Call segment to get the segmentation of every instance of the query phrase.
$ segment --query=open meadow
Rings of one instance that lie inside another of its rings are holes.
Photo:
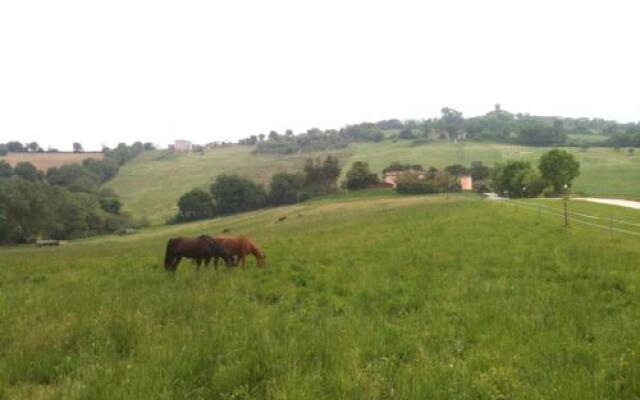
[[[81,164],[84,160],[89,158],[99,160],[103,159],[104,154],[100,152],[81,152],[77,153],[65,152],[55,152],[51,153],[9,153],[4,156],[0,156],[0,160],[4,160],[13,166],[20,162],[29,162],[34,165],[37,169],[45,172],[50,168],[70,164]]]
[[[540,217],[533,211],[468,195],[402,197],[382,190],[315,200],[297,207],[277,208],[195,223],[151,228],[127,237],[97,237],[54,248],[11,247],[0,249],[0,399],[552,399],[632,399],[640,396],[640,237],[610,234],[583,224],[563,228],[558,217]],[[257,269],[253,258],[246,268],[200,269],[183,260],[175,276],[165,272],[161,262],[167,238],[178,235],[215,234],[225,229],[252,236],[267,252],[267,268]],[[623,218],[639,218],[637,212]]]
[[[126,209],[136,217],[148,217],[153,224],[163,223],[177,212],[176,203],[182,194],[196,187],[207,188],[219,173],[236,173],[266,184],[274,173],[283,171],[292,172],[299,171],[307,158],[324,157],[327,153],[304,153],[286,156],[253,155],[250,147],[233,146],[207,151],[203,154],[167,153],[162,151],[145,152],[123,167],[115,178],[106,184],[121,195]],[[426,167],[433,166],[440,168],[457,163],[467,165],[474,161],[482,161],[487,165],[511,159],[529,161],[536,165],[539,157],[550,148],[471,142],[458,144],[438,142],[412,147],[409,141],[386,141],[379,143],[354,143],[345,149],[329,152],[337,157],[343,166],[342,179],[353,161],[365,161],[369,163],[373,171],[380,174],[383,168],[395,161],[406,163],[420,163]],[[602,196],[640,198],[640,187],[629,183],[640,181],[640,155],[630,156],[624,149],[617,152],[610,148],[591,148],[586,151],[576,148],[565,148],[580,161],[582,174],[574,181],[574,189],[591,196]]]

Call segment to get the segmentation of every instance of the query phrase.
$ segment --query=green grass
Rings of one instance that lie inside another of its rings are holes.
[[[126,209],[138,217],[149,217],[153,223],[161,223],[175,214],[177,200],[185,192],[195,187],[207,188],[219,173],[236,173],[267,183],[271,175],[280,171],[299,171],[308,157],[324,156],[323,153],[300,154],[289,156],[276,156],[252,155],[248,147],[233,147],[208,151],[204,155],[188,154],[178,154],[168,155],[164,152],[147,152],[123,167],[117,177],[107,184],[122,196]],[[411,141],[400,141],[395,143],[388,141],[380,143],[360,143],[352,145],[347,149],[334,152],[347,168],[343,169],[342,179],[353,161],[367,161],[375,172],[379,172],[393,161],[416,163],[440,168],[457,163],[468,165],[473,161],[482,161],[488,165],[509,159],[520,159],[530,161],[535,165],[540,156],[549,149],[486,143],[475,143],[451,144],[440,142],[411,147]],[[594,148],[584,152],[577,148],[567,148],[581,163],[582,174],[575,182],[574,189],[593,196],[640,198],[640,185],[630,184],[640,180],[640,155],[630,156],[624,151],[615,152],[612,148]]]
[[[0,399],[445,399],[628,399],[640,397],[640,249],[635,238],[620,236],[610,239],[607,233],[581,225],[565,229],[554,219],[537,218],[534,213],[469,196],[403,197],[381,193],[305,203],[300,217],[293,206],[184,225],[151,228],[133,236],[92,238],[57,248],[16,247],[0,250]],[[252,259],[247,269],[196,270],[190,263],[182,263],[175,277],[167,275],[160,264],[165,240],[173,235],[220,232],[224,227],[253,236],[267,251],[268,268],[258,269]],[[275,222],[280,215],[290,216],[283,222]]]
[[[605,142],[611,137],[605,134],[588,134],[572,133],[568,135],[568,141],[575,143],[580,143],[584,145],[593,146],[601,145]]]

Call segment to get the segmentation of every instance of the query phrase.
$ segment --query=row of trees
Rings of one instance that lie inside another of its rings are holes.
[[[329,155],[324,160],[318,159],[308,159],[301,172],[295,173],[282,172],[272,175],[268,188],[247,178],[228,174],[219,175],[208,190],[197,188],[185,193],[178,201],[178,214],[174,217],[174,222],[190,221],[254,210],[270,206],[275,206],[305,201],[310,197],[322,195],[336,191],[337,187],[336,183],[341,171],[337,158]]]
[[[540,158],[537,170],[533,168],[529,162],[521,161],[508,161],[504,163],[499,163],[494,167],[492,175],[492,182],[494,190],[499,194],[503,196],[516,198],[525,197],[536,197],[543,193],[546,188],[551,187],[552,193],[557,195],[562,193],[570,188],[573,180],[580,175],[580,165],[573,155],[563,150],[555,149],[546,153]]]
[[[0,143],[0,156],[3,156],[11,152],[15,153],[36,152],[44,152],[44,151],[37,142],[22,143],[18,141],[10,141],[6,143]]]
[[[26,243],[38,238],[69,239],[113,232],[136,225],[129,216],[120,212],[121,203],[118,197],[113,191],[106,189],[93,193],[74,192],[57,185],[52,185],[42,180],[28,180],[14,174],[12,178],[0,177],[0,244],[13,243]]]
[[[266,135],[254,135],[240,141],[240,144],[255,145],[255,153],[286,154],[342,148],[355,141],[412,140],[419,145],[436,139],[469,140],[514,143],[535,146],[578,146],[583,143],[573,143],[569,138],[569,133],[594,134],[606,134],[610,138],[603,144],[612,146],[625,147],[640,146],[640,124],[633,123],[625,124],[599,119],[543,117],[520,113],[514,114],[502,109],[497,103],[493,110],[479,117],[465,118],[462,112],[449,107],[442,108],[440,117],[431,119],[402,121],[395,119],[371,123],[367,122],[348,126],[338,130],[328,130],[312,129],[304,133],[296,135],[289,129],[283,134],[273,131]]]
[[[51,153],[56,153],[59,151],[54,148],[50,148],[46,151],[36,142],[23,143],[18,141],[10,141],[6,143],[0,143],[0,156],[6,155],[9,153],[42,153],[46,152]],[[116,148],[112,150],[107,147],[102,147],[102,152],[106,153],[118,150],[121,151],[126,147],[132,153],[136,154],[144,150],[152,150],[156,148],[151,142],[143,143],[139,141],[128,147],[125,143],[120,143]],[[73,142],[73,152],[80,153],[84,151],[82,144],[78,142]]]

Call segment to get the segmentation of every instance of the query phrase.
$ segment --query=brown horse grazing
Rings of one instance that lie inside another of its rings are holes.
[[[245,236],[236,236],[226,235],[224,236],[218,236],[214,238],[226,253],[232,260],[233,265],[238,265],[239,262],[243,268],[245,266],[246,256],[252,253],[255,257],[259,267],[266,267],[266,256],[264,253],[252,240]],[[214,257],[214,265],[217,265],[218,257]]]
[[[212,258],[222,258],[227,266],[232,265],[233,260],[216,240],[206,235],[202,235],[194,238],[184,237],[172,238],[168,240],[165,253],[165,270],[173,272],[176,270],[179,263],[183,257],[187,258],[194,259],[199,269],[203,260],[207,266]]]

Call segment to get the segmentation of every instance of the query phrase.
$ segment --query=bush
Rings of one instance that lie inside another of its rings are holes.
[[[178,202],[179,211],[176,217],[176,221],[190,221],[211,218],[215,213],[214,203],[211,194],[204,190],[200,189],[194,189],[181,196]]]
[[[455,178],[448,171],[438,171],[434,169],[430,169],[430,170],[423,179],[418,174],[410,173],[403,174],[398,177],[396,188],[396,192],[404,194],[429,194],[449,192],[456,192],[460,190],[460,187]]]
[[[283,172],[272,176],[270,184],[269,193],[270,202],[275,205],[292,204],[296,203],[298,201],[303,201],[307,199],[307,195],[303,192],[304,176],[299,173],[294,174]]]
[[[0,178],[6,178],[10,177],[14,175],[13,169],[9,163],[3,160],[0,160]]]
[[[375,184],[379,182],[378,176],[370,171],[368,163],[359,161],[355,161],[350,170],[346,173],[346,187],[350,190],[354,190],[363,189],[371,185]]]
[[[410,128],[405,128],[398,134],[398,138],[403,139],[412,139],[416,138],[416,136]]]

